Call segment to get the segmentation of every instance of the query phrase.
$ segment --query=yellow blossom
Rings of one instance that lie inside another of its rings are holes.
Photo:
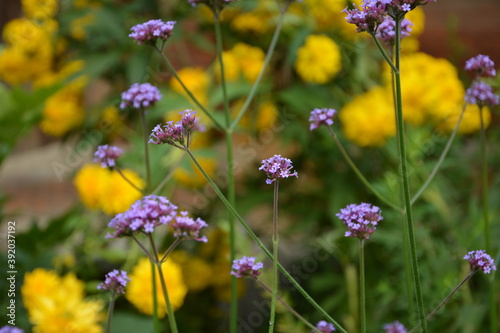
[[[62,332],[83,333],[102,333],[102,327],[99,323],[104,319],[101,313],[104,305],[98,301],[89,301],[84,299],[84,283],[77,279],[75,275],[70,273],[63,277],[59,277],[55,272],[38,268],[33,271],[25,274],[24,281],[21,291],[23,302],[27,310],[30,322],[34,325],[33,330],[34,333],[58,333]]]
[[[385,144],[388,138],[392,137],[396,134],[394,108],[391,100],[391,96],[385,88],[378,86],[363,94],[356,96],[353,100],[343,107],[339,113],[339,118],[342,124],[342,129],[346,138],[360,146],[381,146]]]
[[[294,65],[298,75],[306,82],[311,83],[322,84],[326,83],[335,77],[342,67],[340,49],[336,43],[332,39],[325,35],[311,35],[307,37],[304,45],[297,50],[297,58]]]
[[[40,124],[40,127],[44,133],[54,136],[61,136],[82,124],[84,119],[85,114],[80,94],[73,94],[65,90],[62,90],[51,96],[47,99],[42,113],[43,118]]]
[[[210,77],[203,68],[197,67],[187,67],[180,69],[177,73],[179,77],[184,84],[201,104],[205,105],[207,101],[207,92],[208,86],[210,82]],[[181,85],[176,78],[172,78],[170,82],[170,87],[175,91],[185,96],[190,99]]]
[[[272,22],[274,17],[276,17],[277,12],[275,4],[266,1],[258,0],[256,6],[251,10],[246,12],[242,12],[238,14],[233,17],[231,23],[231,27],[235,30],[241,33],[245,33],[264,34],[270,31],[273,27]]]
[[[31,19],[42,20],[53,17],[55,16],[58,10],[58,1],[52,0],[21,0],[23,11],[26,17]]]
[[[24,83],[29,81],[32,77],[32,73],[27,67],[31,67],[31,60],[25,52],[18,48],[9,47],[0,51],[0,79],[11,85],[16,85]]]
[[[240,65],[238,59],[234,53],[229,51],[224,51],[222,56],[223,60],[225,78],[227,82],[235,81],[239,78],[241,71]],[[220,69],[218,63],[219,62],[215,62],[214,70],[217,78],[220,82]]]
[[[129,275],[130,280],[127,286],[125,295],[128,301],[134,305],[140,312],[149,315],[153,315],[152,278],[152,270],[150,261],[146,258],[141,258]],[[167,259],[167,261],[161,265],[167,288],[170,302],[174,311],[180,307],[183,303],[188,290],[183,280],[182,270],[180,266],[171,259]],[[158,317],[163,318],[167,312],[167,308],[160,281],[160,276],[155,269],[156,281],[156,290],[158,306]]]
[[[250,82],[255,82],[264,64],[265,54],[260,48],[252,46],[247,44],[242,43],[238,43],[232,48],[231,52],[236,58],[239,63],[242,72],[246,80]]]
[[[211,281],[212,274],[212,270],[211,266],[208,262],[203,259],[199,257],[189,255],[186,251],[179,250],[171,253],[170,258],[181,266],[184,278],[186,285],[190,291],[200,291],[208,287]]]
[[[82,167],[75,176],[74,183],[80,198],[85,206],[90,209],[98,209],[101,205],[101,201],[103,196],[104,188],[108,186],[109,176],[109,171],[97,164],[87,164]]]
[[[462,134],[470,134],[480,130],[481,126],[479,105],[474,104],[467,104],[462,120],[459,127],[458,132]],[[456,105],[456,107],[450,110],[448,114],[443,116],[442,122],[438,124],[438,128],[445,130],[447,132],[451,132],[455,127],[462,109],[463,105]],[[485,129],[489,126],[491,122],[491,113],[489,107],[483,107],[483,117]]]
[[[54,36],[58,28],[58,23],[54,20],[46,20],[43,24],[24,18],[20,18],[9,21],[3,29],[3,38],[7,44],[33,53],[40,52],[39,48],[51,48]]]

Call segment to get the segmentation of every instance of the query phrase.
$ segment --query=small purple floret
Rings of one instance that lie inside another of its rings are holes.
[[[106,145],[102,145],[97,147],[97,149],[94,155],[94,162],[100,163],[103,168],[109,167],[113,167],[116,165],[115,161],[123,154],[123,150],[119,147]]]
[[[489,56],[480,54],[466,61],[465,68],[466,71],[474,72],[478,77],[496,77],[496,71],[494,67],[495,65],[493,61],[491,60]]]
[[[125,271],[115,269],[107,274],[106,274],[105,278],[105,282],[101,283],[97,286],[97,289],[110,291],[117,294],[125,294],[125,288],[127,284],[130,279]]]
[[[137,41],[139,45],[148,44],[155,45],[158,39],[165,41],[172,35],[172,31],[176,22],[172,21],[163,22],[162,20],[159,19],[155,20],[151,20],[147,22],[133,26],[131,29],[130,37]]]
[[[162,97],[158,89],[154,86],[148,83],[139,84],[135,83],[126,91],[121,94],[122,101],[120,105],[120,109],[132,108],[137,109],[142,109],[153,106],[159,101]]]
[[[385,333],[407,333],[407,330],[404,325],[402,325],[399,321],[395,321],[395,322],[388,324],[384,325]]]
[[[172,228],[174,232],[174,236],[185,239],[191,239],[202,242],[207,243],[207,237],[205,236],[200,237],[199,233],[201,229],[208,226],[208,224],[200,218],[195,219],[188,217],[188,212],[183,211],[175,217],[168,223]]]
[[[333,118],[335,115],[337,111],[335,109],[325,108],[316,108],[312,111],[311,111],[309,120],[310,124],[310,129],[311,131],[321,126],[322,125],[330,126],[334,123]]]
[[[492,87],[486,83],[479,81],[474,81],[469,89],[467,89],[465,99],[469,104],[487,105],[494,106],[499,104],[499,96],[493,93]]]
[[[268,159],[262,161],[262,164],[259,170],[263,170],[266,174],[268,178],[266,181],[267,184],[271,184],[275,181],[293,176],[298,177],[297,171],[291,172],[292,167],[293,168],[291,160],[286,158],[281,157],[281,155],[275,155]]]
[[[261,270],[263,267],[263,263],[260,262],[256,263],[256,257],[247,257],[245,256],[240,259],[233,260],[232,270],[230,274],[235,276],[239,278],[246,276],[257,277],[261,274]]]
[[[497,270],[493,260],[484,250],[479,250],[475,251],[471,251],[463,257],[469,262],[471,270],[480,270],[487,274],[491,273],[492,270]]]
[[[387,45],[394,45],[395,41],[396,34],[395,30],[396,26],[395,20],[388,15],[383,22],[379,26],[377,30],[376,36],[381,40]],[[410,36],[412,29],[413,24],[407,19],[403,19],[401,23],[401,39]]]
[[[344,224],[348,227],[348,231],[345,234],[346,237],[350,237],[362,239],[369,239],[370,237],[376,229],[377,223],[383,219],[380,208],[367,203],[362,203],[358,205],[354,204],[349,205],[339,211],[341,212],[335,215],[342,220]]]
[[[322,320],[317,323],[316,327],[320,332],[325,333],[330,333],[335,331],[335,328],[333,324]],[[316,332],[314,331],[313,331],[311,332]]]

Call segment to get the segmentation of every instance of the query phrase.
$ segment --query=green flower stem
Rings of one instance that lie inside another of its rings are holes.
[[[167,287],[166,288],[165,278],[163,274],[162,267],[161,269],[162,262],[157,262],[156,265],[160,278],[160,281],[163,293],[167,307],[168,318],[170,326],[171,332],[174,333],[178,333],[178,331],[174,313],[168,294]]]
[[[146,121],[145,110],[141,108],[140,113],[144,142],[145,159],[146,173],[146,179],[147,177],[146,186],[144,192],[148,193],[151,185],[150,164],[149,155],[148,140],[149,134],[147,128],[147,123]]]
[[[189,149],[185,149],[189,156],[203,175],[214,191],[228,209],[249,235],[270,259],[274,260],[272,253],[264,245],[233,207],[222,193],[218,187],[201,166],[195,157]],[[339,332],[346,333],[348,332],[339,324],[317,303],[313,299],[288,272],[278,261],[278,268],[282,273],[315,309],[319,312],[335,326]]]
[[[172,74],[181,85],[187,94],[196,105],[203,111],[220,130],[224,130],[224,126],[221,125],[211,114],[198,100],[186,86],[180,78],[177,72],[168,59],[162,51],[162,49],[155,46],[155,50],[159,53],[162,59],[166,65],[171,74]]]
[[[393,72],[394,75],[399,74],[399,69],[394,63],[391,59],[391,58],[387,53],[377,37],[376,38],[376,34],[370,34],[376,45],[379,51],[382,55],[387,63],[391,68]],[[400,41],[395,43],[395,52],[394,52],[399,58],[400,52]]]
[[[470,271],[470,272],[464,279],[464,280],[459,283],[450,293],[434,310],[425,317],[425,320],[428,320],[438,312],[440,308],[444,306],[455,293],[473,276],[477,270],[478,269]],[[422,325],[418,323],[418,325],[411,329],[408,333],[414,332],[417,329]]]
[[[481,136],[481,160],[482,168],[481,166],[482,178],[482,187],[484,223],[485,245],[487,253],[491,253],[491,239],[489,217],[489,203],[488,178],[487,155],[486,130],[484,122],[484,106],[479,104],[480,114]],[[497,321],[495,295],[495,286],[494,279],[489,280],[489,299],[490,321],[490,333],[497,333]]]
[[[359,276],[360,280],[360,321],[361,333],[366,333],[366,308],[365,285],[365,273],[364,250],[364,239],[360,239],[359,248],[359,258],[360,272]]]
[[[464,115],[467,104],[464,103],[458,120],[447,142],[445,147],[431,173],[418,191],[411,200],[412,206],[420,196],[425,190],[431,182],[442,164],[452,144],[457,133]]]
[[[165,262],[168,256],[177,246],[177,245],[181,243],[182,239],[183,238],[176,238],[174,242],[172,243],[163,256],[163,257],[158,261],[162,263]]]
[[[278,23],[275,30],[268,50],[261,70],[256,80],[253,85],[249,94],[237,116],[229,127],[230,130],[234,130],[237,125],[247,110],[254,97],[267,69],[268,68],[278,40],[283,24],[286,10],[286,6],[284,11],[282,10]]]
[[[279,181],[275,180],[273,188],[274,188],[273,207],[273,234],[272,238],[273,248],[273,272],[271,300],[270,318],[269,333],[273,333],[275,325],[276,305],[277,296],[278,292],[278,259],[278,243],[279,239],[278,230],[278,197]]]
[[[151,194],[156,195],[160,192],[167,182],[172,176],[176,169],[179,167],[183,160],[185,155],[183,153],[182,155],[179,159],[171,168],[171,169],[166,175],[160,183],[153,191]]]
[[[418,315],[423,333],[427,333],[427,327],[425,319],[424,308],[417,254],[415,237],[414,233],[413,216],[410,193],[410,189],[405,140],[403,117],[401,79],[400,75],[401,37],[401,22],[403,17],[394,20],[396,24],[395,49],[396,72],[394,70],[397,106],[397,115],[396,120],[397,124],[397,138],[399,151],[401,178],[403,186],[403,196],[405,207],[405,213],[412,266],[413,280],[417,303]]]
[[[321,333],[323,332],[319,331],[316,327],[303,317],[288,304],[278,295],[277,296],[277,300],[289,311],[297,318],[301,321],[313,331],[316,332]],[[262,281],[260,279],[256,278],[255,277],[255,281],[266,290],[270,293],[272,294],[272,289]]]
[[[105,333],[110,333],[111,327],[111,323],[114,310],[115,300],[116,298],[114,292],[111,295],[111,299],[108,306],[108,310],[106,324]]]
[[[156,269],[155,265],[153,261],[151,261],[152,279],[152,286],[153,306],[153,315],[154,327],[155,333],[160,333],[160,325],[158,313],[158,302],[157,298],[156,277]]]
[[[214,14],[217,57],[219,64],[221,81],[223,96],[226,127],[225,133],[226,139],[227,162],[228,184],[227,193],[230,204],[234,207],[236,203],[235,191],[234,168],[234,162],[232,129],[230,129],[231,119],[225,74],[223,58],[222,33],[221,34],[220,20],[218,16]],[[236,276],[231,275],[231,290],[230,313],[230,332],[237,333],[238,302],[237,295],[237,281]],[[235,221],[233,215],[229,214],[228,218],[229,226],[230,256],[230,262],[232,263],[236,259],[235,238]]]
[[[141,193],[142,194],[143,194],[143,190],[142,190],[137,186],[131,182],[131,180],[124,175],[122,171],[118,166],[114,166],[113,169],[118,172],[119,175],[128,183],[135,189]]]
[[[344,148],[342,144],[330,126],[327,126],[330,134],[341,153],[346,161],[358,177],[363,184],[379,199],[390,207],[397,211],[401,211],[401,208],[391,202],[378,192],[368,181],[357,167],[348,154]]]

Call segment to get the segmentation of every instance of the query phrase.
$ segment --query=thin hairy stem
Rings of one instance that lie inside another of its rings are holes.
[[[163,256],[163,257],[158,261],[162,263],[165,262],[168,256],[177,246],[177,245],[181,243],[182,239],[183,238],[176,238],[174,242],[172,243]]]
[[[149,134],[147,128],[147,124],[146,120],[145,111],[144,109],[140,109],[140,114],[142,126],[143,137],[144,143],[145,163],[146,171],[146,186],[144,190],[144,192],[148,193],[151,185],[150,165],[149,152],[148,142]]]
[[[203,175],[216,194],[227,208],[249,235],[267,256],[272,260],[274,260],[272,253],[264,245],[230,203],[220,190],[213,180],[212,180],[201,166],[195,157],[188,148],[186,151],[192,160]],[[300,285],[279,262],[277,264],[280,271],[293,285],[314,308],[319,312],[335,326],[339,332],[346,333],[348,332],[330,316]]]
[[[111,331],[111,323],[114,310],[115,300],[116,298],[114,292],[112,292],[110,301],[108,306],[108,310],[106,324],[105,333],[110,333]]]
[[[361,333],[366,333],[366,306],[365,283],[365,270],[364,247],[364,240],[360,238],[359,249],[359,258],[360,272],[359,276],[360,280],[360,321]]]
[[[161,267],[162,263],[163,262],[157,262],[156,264],[157,270],[159,274],[160,280],[160,282],[165,300],[167,308],[167,312],[170,328],[172,333],[178,333],[178,331],[174,313],[169,297],[164,275]]]
[[[278,230],[278,199],[279,181],[275,180],[273,188],[274,188],[273,205],[273,234],[272,238],[273,250],[273,275],[272,284],[270,322],[269,329],[269,333],[273,333],[275,325],[276,305],[277,296],[278,292],[278,268],[277,264],[279,260],[278,257],[278,243],[279,239]]]

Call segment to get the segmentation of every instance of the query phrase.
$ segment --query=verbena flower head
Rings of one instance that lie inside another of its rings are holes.
[[[172,35],[172,31],[176,22],[174,21],[170,21],[164,22],[159,19],[151,20],[147,22],[133,26],[129,35],[132,38],[137,41],[139,45],[148,44],[155,45],[158,39],[165,41]]]
[[[24,330],[18,328],[14,326],[6,325],[8,326],[1,327],[0,329],[0,333],[24,333]]]
[[[400,17],[403,15],[419,6],[425,5],[431,1],[437,1],[435,0],[380,0],[387,3],[388,14],[393,17]]]
[[[201,229],[208,226],[208,224],[200,218],[194,219],[188,216],[188,212],[182,211],[179,215],[175,216],[168,224],[172,227],[175,237],[179,237],[185,239],[191,239],[202,242],[207,243],[207,237],[205,236],[200,237],[199,233]]]
[[[369,239],[372,233],[375,231],[379,221],[383,219],[380,208],[367,203],[362,203],[358,205],[354,204],[349,205],[339,211],[341,212],[335,215],[342,220],[344,224],[348,227],[348,231],[345,234],[346,237],[350,237],[362,239]]]
[[[397,321],[394,322],[389,324],[384,325],[384,327],[385,333],[407,333],[407,329],[401,323]]]
[[[381,40],[387,45],[394,45],[395,42],[396,32],[395,33],[396,24],[393,18],[388,15],[384,20],[379,26],[377,30],[376,36]],[[401,39],[410,36],[412,29],[413,24],[407,19],[403,19],[401,23]]]
[[[467,89],[465,99],[469,104],[487,105],[494,106],[499,104],[499,96],[493,93],[492,87],[486,83],[481,81],[474,81],[469,89]]]
[[[298,177],[297,171],[291,172],[292,167],[293,168],[291,160],[286,158],[281,157],[281,155],[275,155],[268,159],[262,161],[262,166],[258,169],[265,171],[268,178],[266,181],[267,184],[271,184],[275,181],[293,176]]]
[[[323,321],[319,321],[316,325],[316,327],[320,332],[325,333],[330,333],[335,331],[335,328],[333,324],[322,320]],[[314,330],[313,332],[315,332]]]
[[[480,270],[487,274],[488,274],[493,270],[497,270],[493,260],[484,250],[479,250],[475,251],[471,251],[463,257],[469,262],[471,270]]]
[[[312,111],[311,111],[309,120],[310,124],[310,129],[311,131],[321,126],[322,125],[330,126],[334,123],[333,118],[337,112],[335,109],[326,108],[318,109],[320,108],[316,108]]]
[[[239,278],[246,276],[257,277],[261,274],[260,270],[264,267],[262,262],[256,262],[256,257],[247,257],[245,256],[240,259],[233,260],[232,270],[230,274],[235,276]]]
[[[181,124],[172,121],[168,121],[163,127],[160,125],[155,126],[150,136],[149,143],[160,144],[165,144],[173,145],[182,149],[184,145],[185,140],[183,128]]]
[[[169,223],[177,214],[177,206],[173,205],[167,198],[161,196],[149,195],[135,202],[126,212],[118,214],[109,222],[108,227],[113,228],[115,233],[109,234],[105,238],[115,238],[132,235],[139,232],[148,233],[152,233],[155,227]]]
[[[496,77],[496,71],[494,67],[494,62],[486,55],[482,55],[480,54],[466,61],[465,68],[466,71],[474,72],[477,77]]]
[[[103,168],[109,167],[113,167],[116,165],[115,162],[123,153],[123,151],[120,147],[106,145],[102,145],[97,147],[97,149],[94,155],[94,162],[100,163]]]
[[[139,84],[135,83],[126,91],[122,93],[121,97],[122,99],[120,106],[120,109],[132,108],[137,109],[143,109],[155,105],[162,97],[158,89],[154,86],[148,83]]]
[[[361,8],[357,8],[355,4],[353,9],[344,8],[344,12],[347,13],[346,19],[348,23],[356,25],[358,33],[365,31],[369,33],[375,33],[379,25],[383,22],[385,17],[387,13],[386,7],[389,0],[363,0]]]
[[[125,294],[125,288],[127,284],[130,280],[125,271],[115,269],[107,274],[105,277],[105,281],[97,286],[97,289],[110,291],[116,294]]]

